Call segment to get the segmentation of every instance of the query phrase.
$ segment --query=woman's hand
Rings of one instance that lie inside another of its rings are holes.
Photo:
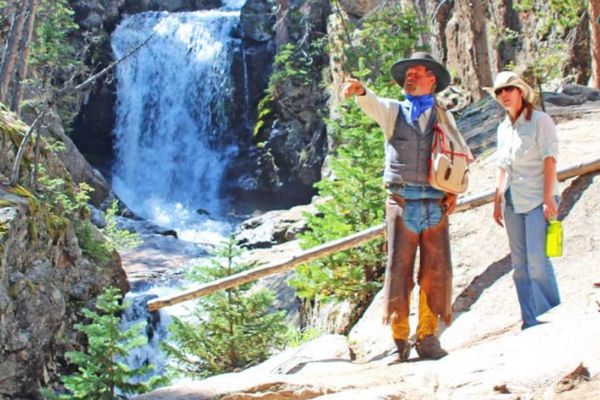
[[[556,218],[558,214],[558,206],[553,193],[554,187],[556,180],[556,159],[552,156],[544,158],[544,168],[543,172],[544,178],[544,202],[543,206],[544,216],[548,221],[551,219]]]
[[[493,217],[495,221],[499,226],[504,227],[503,223],[503,219],[500,199],[497,195],[494,204]]]
[[[550,197],[550,198],[544,200],[544,204],[543,206],[545,219],[549,221],[552,219],[556,219],[558,215],[558,205],[554,197]]]
[[[495,221],[499,226],[504,227],[503,222],[503,217],[501,203],[502,196],[504,195],[504,191],[500,189],[505,187],[506,176],[506,172],[504,168],[499,168],[497,173],[496,192],[495,190],[494,204],[493,217]]]

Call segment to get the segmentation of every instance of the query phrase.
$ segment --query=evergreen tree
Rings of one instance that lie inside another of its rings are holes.
[[[382,181],[382,175],[384,163],[383,134],[375,122],[363,113],[352,100],[341,105],[339,118],[328,123],[335,148],[331,160],[332,179],[325,179],[316,184],[319,194],[326,201],[317,205],[318,215],[307,215],[309,230],[300,236],[304,248],[309,248],[359,231],[383,222],[385,194]],[[399,5],[390,5],[367,17],[361,28],[354,32],[355,36],[351,44],[349,36],[339,38],[338,42],[344,43],[344,69],[360,80],[382,97],[401,98],[400,87],[390,80],[390,67],[396,60],[413,51],[423,27],[417,23],[417,17],[414,12]],[[289,283],[298,289],[299,296],[318,301],[348,299],[358,306],[357,314],[361,311],[360,306],[366,306],[375,290],[380,287],[385,263],[385,254],[382,239],[364,245],[359,249],[348,250],[297,268],[297,277]],[[345,23],[346,34],[349,28]]]
[[[120,291],[115,288],[109,288],[97,298],[95,311],[84,309],[83,314],[91,321],[86,324],[78,324],[74,327],[86,335],[88,342],[87,352],[69,352],[65,355],[70,361],[78,366],[78,372],[74,374],[63,378],[64,387],[71,393],[56,397],[46,391],[47,398],[65,400],[83,399],[110,400],[124,398],[118,394],[137,394],[146,392],[159,385],[166,383],[166,378],[154,377],[147,382],[132,382],[137,378],[146,374],[152,370],[153,366],[149,365],[135,369],[131,369],[116,359],[125,358],[129,351],[144,344],[146,340],[145,336],[141,335],[141,326],[137,325],[125,331],[120,331],[119,320],[119,315],[127,306],[120,303],[121,297]]]
[[[173,344],[164,343],[164,349],[174,362],[171,368],[176,375],[194,377],[205,377],[244,368],[262,361],[268,357],[272,350],[283,347],[287,331],[282,311],[272,312],[270,306],[275,296],[265,289],[255,290],[248,283],[200,299],[192,313],[186,318],[175,318],[169,328],[172,334]],[[242,250],[236,246],[234,238],[230,237],[228,241],[218,250],[207,266],[195,267],[188,275],[191,280],[202,283],[218,279],[255,267],[255,262],[245,262],[240,260]]]

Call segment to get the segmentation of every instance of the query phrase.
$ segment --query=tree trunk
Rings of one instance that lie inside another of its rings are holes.
[[[591,75],[591,59],[590,48],[591,38],[589,16],[589,12],[583,12],[577,25],[570,30],[565,40],[566,48],[566,58],[562,70],[562,77],[572,77],[576,84],[587,85]]]
[[[276,45],[278,49],[289,40],[288,33],[288,20],[289,4],[288,0],[278,0],[277,12],[276,14],[275,37]]]
[[[589,0],[589,15],[590,21],[591,41],[592,65],[592,72],[593,73],[592,82],[593,88],[600,89],[600,0]]]
[[[28,62],[29,50],[33,33],[38,2],[38,0],[28,0],[26,21],[23,34],[20,41],[18,54],[19,56],[11,104],[11,110],[19,114],[19,108],[21,100],[23,96],[24,86],[24,80],[26,79],[28,71]]]
[[[470,92],[475,100],[481,99],[484,94],[482,87],[491,86],[492,82],[486,30],[486,11],[481,1],[455,0],[454,5],[453,16],[446,28],[446,37],[448,52],[448,67],[455,72],[463,87]]]
[[[447,26],[450,19],[453,6],[453,2],[448,0],[435,0],[433,1],[419,0],[419,4],[426,18],[424,22],[430,26],[431,32],[429,35],[428,43],[431,49],[431,53],[433,57],[445,65],[448,58],[447,52],[448,53],[445,28]]]
[[[494,49],[495,55],[495,68],[494,73],[505,70],[507,65],[512,63],[517,64],[517,54],[518,50],[522,45],[521,35],[522,35],[521,27],[518,15],[514,9],[513,0],[502,0],[497,2],[490,2],[492,9],[492,18],[495,25],[496,37]],[[512,39],[506,37],[509,31],[515,32],[519,37]]]
[[[18,45],[20,41],[25,19],[25,4],[22,3],[13,16],[11,25],[4,49],[0,66],[0,102],[6,103],[9,86],[13,77],[14,66],[18,51]]]

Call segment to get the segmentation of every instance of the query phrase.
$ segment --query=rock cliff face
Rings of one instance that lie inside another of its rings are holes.
[[[285,48],[293,53],[290,59],[278,67],[277,74],[281,77],[271,81],[269,109],[269,115],[262,118],[262,127],[255,135],[255,140],[261,144],[255,151],[253,173],[242,177],[248,184],[245,189],[252,191],[257,199],[268,199],[281,207],[308,202],[314,193],[312,185],[320,179],[322,166],[326,153],[327,134],[322,116],[325,115],[327,96],[321,86],[323,70],[328,61],[325,51],[321,48],[319,42],[327,33],[327,19],[330,13],[329,1],[321,0],[313,1],[297,0],[286,2],[288,9],[278,12],[279,20],[276,27],[272,25],[268,30],[275,33],[274,44],[280,49]],[[274,0],[249,0],[243,10],[242,17],[242,37],[256,30],[245,23],[244,10],[253,8],[252,3],[269,4],[276,10]],[[302,65],[287,66],[297,61],[300,57]],[[301,70],[301,74],[290,72],[290,69]]]
[[[83,249],[75,228],[83,220],[68,219],[50,208],[40,197],[31,195],[25,190],[15,190],[6,185],[19,143],[26,128],[7,113],[0,111],[0,208],[0,397],[4,399],[41,399],[38,388],[53,383],[65,367],[64,352],[82,348],[82,338],[72,330],[74,323],[81,322],[81,308],[93,306],[94,299],[105,288],[110,285],[120,288],[124,292],[128,290],[128,284],[117,252],[99,260]],[[51,150],[45,147],[42,151],[42,163],[49,177],[62,179],[67,185],[72,185],[72,179],[59,159]],[[32,152],[29,148],[25,154],[21,177],[30,174],[33,156]],[[100,243],[104,240],[99,232],[90,224],[88,241]],[[58,197],[64,193],[56,192],[51,195]]]
[[[589,20],[584,12],[577,26],[563,34],[559,33],[557,29],[550,29],[549,33],[542,38],[537,31],[545,18],[533,11],[517,11],[514,6],[519,4],[512,0],[504,0],[492,2],[476,2],[465,0],[434,0],[430,1],[412,0],[404,3],[412,3],[419,11],[422,21],[432,21],[430,33],[424,36],[423,43],[429,46],[434,56],[446,63],[456,83],[469,91],[475,100],[479,100],[484,94],[480,87],[490,85],[493,77],[500,70],[504,69],[511,63],[520,68],[537,64],[545,48],[555,51],[564,45],[565,59],[558,64],[563,78],[567,76],[572,83],[586,84],[590,77]],[[362,3],[356,0],[356,4]]]
[[[485,23],[485,11],[482,3],[478,1],[456,0],[454,12],[447,26],[445,32],[447,43],[447,62],[456,77],[478,100],[483,94],[482,86],[491,86],[492,83]]]

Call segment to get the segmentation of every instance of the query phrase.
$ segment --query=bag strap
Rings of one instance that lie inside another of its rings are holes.
[[[468,147],[465,149],[469,152],[463,152],[455,151],[454,146],[454,141],[451,140],[447,141],[446,138],[446,134],[440,123],[434,126],[434,138],[432,144],[432,149],[435,149],[439,142],[440,149],[440,153],[445,154],[450,156],[452,160],[457,156],[466,158],[469,163],[473,160]],[[450,147],[448,149],[448,142]]]
[[[449,120],[446,110],[438,104],[436,103],[435,107],[437,112],[438,122],[444,129],[442,129],[443,134],[450,135],[455,141],[459,143],[462,148],[465,149],[465,153],[454,153],[455,155],[459,155],[463,156],[467,158],[468,162],[473,162],[474,158],[470,150],[468,145],[460,132]],[[444,148],[444,142],[446,141],[442,141],[442,148]]]

